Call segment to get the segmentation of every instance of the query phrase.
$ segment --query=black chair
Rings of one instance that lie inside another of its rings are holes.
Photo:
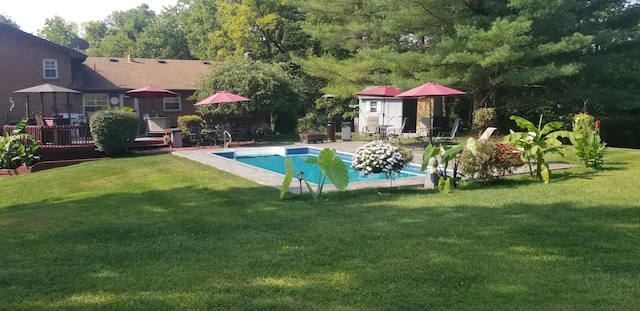
[[[189,134],[191,143],[195,145],[197,147],[204,143],[204,137],[202,133],[202,129],[200,128],[189,128]]]

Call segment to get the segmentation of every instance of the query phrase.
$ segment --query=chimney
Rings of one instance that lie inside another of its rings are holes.
[[[128,54],[128,62],[130,63],[134,62],[134,61],[131,51],[129,51]]]

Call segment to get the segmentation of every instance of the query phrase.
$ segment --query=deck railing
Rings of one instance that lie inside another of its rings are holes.
[[[33,136],[38,143],[40,148],[57,148],[66,147],[70,148],[85,147],[94,147],[94,142],[91,136],[88,124],[79,124],[77,125],[34,126],[25,126],[25,132]],[[10,133],[14,130],[15,126],[4,125],[4,133]]]

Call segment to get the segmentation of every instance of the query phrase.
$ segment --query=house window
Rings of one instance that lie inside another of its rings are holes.
[[[57,60],[53,59],[43,59],[43,75],[44,79],[58,79],[58,67]]]
[[[85,115],[89,116],[90,112],[101,110],[105,107],[109,106],[108,94],[83,94],[83,108]]]
[[[378,103],[376,102],[370,102],[369,107],[369,112],[373,113],[377,113],[378,109]]]
[[[163,101],[164,111],[181,111],[181,105],[180,96],[176,96],[178,97],[167,97],[163,98]]]

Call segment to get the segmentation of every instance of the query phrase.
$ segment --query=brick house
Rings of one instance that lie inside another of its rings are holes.
[[[40,98],[38,94],[26,94],[14,93],[14,91],[46,83],[50,83],[67,88],[73,88],[72,67],[76,64],[80,64],[87,58],[84,54],[50,42],[4,24],[0,24],[0,117],[5,117],[7,121],[18,120],[27,115],[26,106],[28,96],[31,117],[35,113],[52,114],[53,100],[53,94],[44,94],[45,111],[41,113]],[[80,101],[80,96],[75,95],[71,97],[72,104]],[[66,101],[66,96],[58,95],[56,102]]]
[[[214,67],[216,63],[194,60],[175,60],[141,59],[132,57],[120,58],[89,57],[82,53],[53,43],[4,24],[0,24],[0,117],[5,116],[7,122],[18,120],[27,115],[32,117],[37,113],[46,117],[53,116],[54,99],[59,113],[68,111],[85,117],[90,112],[109,106],[132,107],[142,119],[144,115],[155,115],[168,117],[171,126],[175,128],[177,116],[195,113],[194,100],[187,99],[195,92],[198,81]],[[179,93],[179,97],[159,99],[136,99],[125,96],[126,91],[150,85],[160,87]],[[71,94],[67,103],[66,94],[43,94],[43,106],[40,105],[40,94],[14,93],[14,91],[38,85],[48,83],[80,91],[82,94]]]

